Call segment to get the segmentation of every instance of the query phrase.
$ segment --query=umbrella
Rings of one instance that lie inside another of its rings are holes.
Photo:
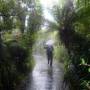
[[[54,40],[48,40],[46,43],[46,45],[53,45],[54,44]]]

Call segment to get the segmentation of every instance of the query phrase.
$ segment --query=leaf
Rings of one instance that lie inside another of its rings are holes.
[[[90,72],[90,68],[88,68],[88,72]]]
[[[85,61],[82,57],[81,62],[81,64],[85,64]]]

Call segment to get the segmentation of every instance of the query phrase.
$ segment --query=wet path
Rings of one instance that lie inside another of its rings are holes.
[[[46,58],[42,57],[44,56],[38,55],[34,55],[35,60],[36,64],[34,68],[32,73],[30,74],[28,79],[25,83],[25,84],[24,88],[23,86],[21,90],[64,90],[66,89],[62,89],[63,75],[63,67],[62,66],[64,65],[57,63],[59,62],[56,62],[54,61],[52,68],[47,64],[47,62]]]

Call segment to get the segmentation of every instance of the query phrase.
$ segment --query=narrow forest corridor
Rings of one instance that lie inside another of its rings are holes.
[[[0,0],[0,90],[90,90],[90,0]]]
[[[35,60],[36,64],[32,72],[33,73],[30,73],[29,77],[26,81],[24,85],[19,89],[22,90],[66,90],[62,88],[63,82],[63,73],[64,73],[63,69],[63,65],[59,63],[56,61],[54,61],[52,69],[47,63],[47,62],[46,58],[41,55],[34,55]]]

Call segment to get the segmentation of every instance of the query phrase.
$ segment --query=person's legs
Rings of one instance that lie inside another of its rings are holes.
[[[50,60],[49,55],[47,55],[48,65]]]
[[[52,66],[53,62],[53,55],[51,55],[50,60],[50,66]]]
[[[47,57],[48,63],[51,67],[52,66],[53,60],[53,55],[51,54],[47,54]]]

